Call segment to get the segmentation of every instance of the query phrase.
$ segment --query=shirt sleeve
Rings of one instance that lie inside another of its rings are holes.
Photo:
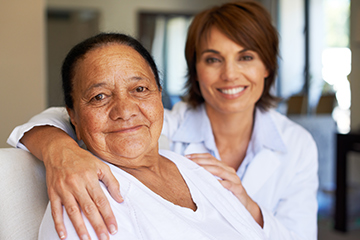
[[[16,127],[12,132],[7,140],[7,143],[14,147],[21,148],[28,151],[27,149],[20,141],[24,134],[29,131],[33,128],[37,126],[45,126],[47,125],[56,127],[63,130],[67,133],[75,140],[77,140],[76,135],[70,123],[70,119],[68,113],[64,107],[53,107],[47,109],[39,114],[33,117],[26,123],[22,125]]]
[[[318,206],[317,201],[318,177],[318,157],[316,145],[312,138],[306,138],[302,147],[301,153],[293,167],[296,168],[295,175],[289,184],[282,198],[278,203],[274,212],[263,208],[260,205],[264,220],[264,230],[269,239],[286,240],[293,240],[297,239],[306,240],[317,240],[317,212]]]

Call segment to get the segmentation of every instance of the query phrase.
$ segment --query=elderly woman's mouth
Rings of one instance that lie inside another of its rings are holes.
[[[141,128],[145,126],[143,125],[135,125],[137,126],[132,126],[119,128],[109,131],[109,133],[129,133],[134,132],[141,129]]]

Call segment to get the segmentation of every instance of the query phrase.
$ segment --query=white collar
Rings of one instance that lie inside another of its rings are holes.
[[[184,119],[171,139],[173,141],[187,143],[199,143],[203,142],[206,148],[213,152],[218,152],[215,143],[210,122],[205,109],[204,104],[203,104],[194,109],[189,109],[185,114]],[[255,154],[263,148],[266,148],[275,151],[286,152],[287,148],[284,142],[281,134],[272,116],[271,112],[276,110],[262,111],[257,107],[255,110],[255,118],[253,131],[251,139],[253,150]]]

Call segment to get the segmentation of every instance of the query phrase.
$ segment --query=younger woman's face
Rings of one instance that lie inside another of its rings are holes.
[[[256,52],[239,45],[231,40],[218,30],[214,26],[210,31],[207,39],[203,38],[197,53],[197,58],[196,69],[201,93],[205,101],[205,105],[208,111],[212,111],[224,114],[243,112],[248,112],[252,114],[256,103],[261,96],[263,91],[265,78],[269,75],[268,70]]]

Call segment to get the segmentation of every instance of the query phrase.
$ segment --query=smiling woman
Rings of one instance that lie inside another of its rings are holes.
[[[215,27],[209,29],[209,34],[207,39],[203,38],[198,51],[196,66],[199,86],[202,96],[207,104],[206,105],[207,115],[214,114],[214,111],[226,114],[246,111],[251,114],[254,111],[255,105],[261,96],[264,90],[264,79],[268,77],[268,71],[258,54],[254,51],[246,49],[232,41]]]
[[[64,95],[67,96],[66,107],[78,139],[83,141],[89,151],[106,163],[120,183],[125,202],[120,205],[107,194],[108,199],[114,210],[115,219],[119,222],[126,223],[119,226],[119,234],[110,237],[114,239],[244,239],[264,239],[264,233],[237,198],[228,191],[206,170],[176,154],[168,151],[159,151],[158,143],[163,123],[164,111],[161,100],[161,90],[156,68],[151,57],[136,40],[128,36],[114,33],[108,33],[95,36],[76,45],[70,52],[64,61],[62,70]],[[49,204],[40,228],[39,239],[56,239],[57,235],[53,223]],[[65,214],[64,220],[69,240],[78,236],[70,221],[71,215]],[[85,223],[92,239],[98,238],[86,218]],[[214,193],[224,199],[215,200],[210,196]],[[99,239],[107,239],[106,234],[100,234]],[[87,235],[80,235],[81,239],[88,239]],[[204,187],[209,180],[210,187]]]
[[[90,151],[114,164],[119,165],[116,161],[118,157],[122,157],[134,159],[145,153],[148,149],[152,148],[156,151],[156,145],[161,131],[163,120],[163,108],[161,102],[161,92],[154,78],[154,74],[143,57],[130,46],[114,44],[105,47],[97,48],[87,53],[85,57],[77,63],[77,68],[72,81],[73,91],[71,95],[74,100],[73,109],[68,109],[71,120],[75,128],[78,139],[83,140]]]

